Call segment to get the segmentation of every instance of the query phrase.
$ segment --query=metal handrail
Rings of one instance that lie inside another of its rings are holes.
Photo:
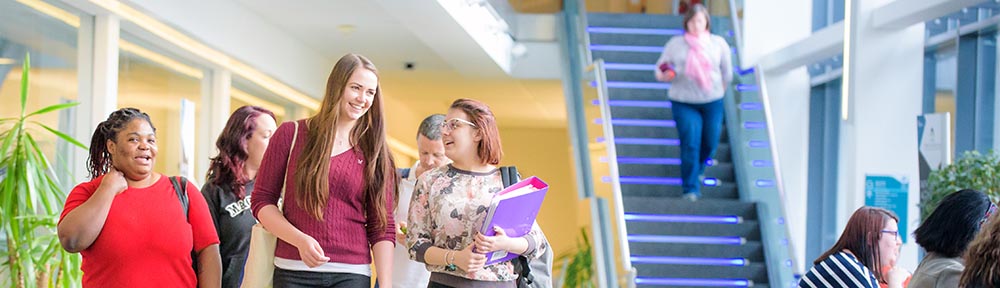
[[[775,176],[775,187],[778,193],[781,215],[786,215],[786,199],[782,176],[782,172],[778,154],[775,135],[769,95],[766,88],[767,86],[765,78],[759,65],[754,68],[758,72],[756,76],[760,96],[763,107],[768,138],[772,164]],[[794,246],[792,241],[788,238],[787,243],[789,251],[794,251]],[[793,271],[797,265],[795,257],[789,257],[792,265]],[[782,225],[785,229],[784,234],[790,236],[789,225]]]
[[[599,59],[594,62],[596,77],[596,83],[601,114],[603,132],[605,140],[605,145],[607,152],[609,170],[616,215],[617,237],[620,244],[620,250],[623,267],[630,272],[625,275],[635,275],[630,271],[634,270],[630,257],[630,249],[628,244],[627,233],[622,194],[617,159],[617,152],[614,140],[614,130],[611,119],[611,111],[608,99],[606,73],[603,59]],[[626,279],[626,283],[635,283],[630,279]]]

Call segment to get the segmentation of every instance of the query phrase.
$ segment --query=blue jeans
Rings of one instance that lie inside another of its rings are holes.
[[[273,287],[278,288],[291,287],[295,288],[302,287],[370,287],[371,282],[371,278],[363,275],[350,273],[330,273],[286,270],[275,267],[273,279]]]
[[[704,172],[707,160],[711,159],[717,149],[721,133],[724,112],[723,99],[703,104],[692,104],[677,102],[672,102],[673,115],[679,135],[681,154],[681,169],[682,189],[685,194],[692,193],[701,197],[700,189],[702,184],[699,178]]]

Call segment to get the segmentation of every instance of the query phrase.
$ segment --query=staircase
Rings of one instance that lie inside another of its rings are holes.
[[[587,14],[587,22],[591,53],[594,59],[603,59],[613,138],[616,153],[618,172],[632,264],[638,271],[635,281],[636,287],[768,287],[769,283],[757,203],[740,201],[740,189],[734,168],[733,154],[728,133],[724,132],[712,166],[706,169],[701,199],[695,203],[681,199],[680,154],[678,135],[671,113],[671,103],[666,99],[669,83],[656,82],[653,75],[654,64],[668,38],[682,34],[682,16],[622,14]],[[716,35],[729,35],[719,31],[718,19],[712,19]]]

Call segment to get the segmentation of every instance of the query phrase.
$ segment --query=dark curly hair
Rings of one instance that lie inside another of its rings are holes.
[[[149,115],[136,108],[122,108],[111,113],[106,120],[98,124],[92,137],[89,149],[88,166],[88,171],[92,180],[108,172],[112,165],[112,159],[106,143],[108,140],[115,141],[118,133],[133,120],[138,119],[144,120],[148,123],[155,133],[156,129],[150,119]]]

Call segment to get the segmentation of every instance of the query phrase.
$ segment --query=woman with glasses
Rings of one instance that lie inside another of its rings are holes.
[[[406,241],[411,259],[424,263],[432,273],[428,287],[516,287],[517,272],[510,261],[503,262],[484,267],[486,260],[484,253],[502,250],[523,255],[532,260],[542,254],[548,246],[537,225],[524,237],[507,237],[502,230],[494,228],[497,236],[487,237],[478,233],[494,195],[504,188],[498,167],[502,154],[501,143],[494,116],[485,104],[471,99],[459,99],[452,104],[442,125],[442,139],[446,155],[453,163],[426,172],[418,178],[410,203],[409,228],[406,234]]]
[[[849,220],[840,238],[831,248],[814,261],[814,265],[800,280],[798,287],[853,287],[877,288],[882,284],[886,284],[890,288],[902,288],[904,280],[909,276],[908,272],[895,266],[902,243],[899,237],[898,224],[898,217],[890,211],[880,208],[864,206],[855,211]],[[885,266],[892,267],[886,275],[874,272],[881,271]]]
[[[979,231],[982,224],[997,208],[984,193],[975,190],[965,189],[947,195],[915,231],[915,240],[927,253],[915,271],[908,287],[922,288],[927,287],[958,287],[960,278],[965,266],[962,257],[969,244]]]

